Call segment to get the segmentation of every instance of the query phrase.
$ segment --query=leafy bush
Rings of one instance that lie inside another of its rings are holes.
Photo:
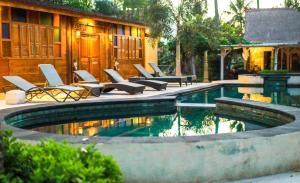
[[[259,73],[262,74],[286,74],[289,72],[286,70],[263,70]]]
[[[111,157],[102,155],[101,153],[97,152],[93,145],[91,145],[86,148],[75,148],[66,143],[61,144],[51,140],[43,141],[36,145],[25,144],[17,141],[16,138],[12,137],[12,133],[8,131],[2,131],[1,134],[3,136],[4,152],[5,157],[4,162],[4,172],[1,172],[0,178],[0,182],[7,183],[12,183],[10,182],[19,183],[27,182],[38,183],[106,183],[121,182],[121,172],[119,167],[115,161]]]

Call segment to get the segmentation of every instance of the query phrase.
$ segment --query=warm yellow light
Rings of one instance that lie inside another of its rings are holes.
[[[78,134],[83,134],[83,129],[80,127],[78,127]]]
[[[93,27],[88,26],[86,30],[87,33],[90,34],[94,33],[94,31]]]
[[[90,26],[94,26],[95,25],[95,21],[94,21],[90,19],[80,19],[79,22],[81,24]]]
[[[150,118],[146,118],[146,124],[151,124],[151,122]]]
[[[150,34],[150,28],[146,28],[145,31],[146,34]]]
[[[109,41],[112,42],[113,38],[113,37],[110,33],[109,37]]]
[[[76,32],[76,38],[80,38],[81,34],[81,33],[78,29]]]

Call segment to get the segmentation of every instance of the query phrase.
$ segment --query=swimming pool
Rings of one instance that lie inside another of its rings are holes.
[[[196,92],[179,96],[178,99],[183,103],[215,103],[214,99],[216,98],[225,97],[236,98],[261,102],[277,104],[289,106],[300,107],[300,88],[271,88],[255,87],[233,86],[226,86],[222,87],[216,87],[206,90]]]
[[[121,104],[100,105],[96,107],[91,107],[87,105],[86,108],[79,107],[74,109],[70,109],[66,114],[64,108],[60,109],[62,112],[62,116],[56,115],[61,113],[55,110],[51,111],[47,110],[47,113],[37,117],[31,112],[20,117],[10,120],[10,125],[41,132],[72,135],[115,137],[117,136],[124,137],[149,137],[153,136],[160,137],[189,136],[198,136],[211,134],[228,133],[256,130],[271,127],[252,121],[246,121],[224,116],[219,116],[214,113],[214,109],[187,108],[185,107],[177,108],[172,100],[168,102],[160,102],[158,99],[156,103],[151,102],[135,103],[129,104],[124,102]],[[222,96],[271,103],[300,107],[300,88],[292,88],[284,89],[280,88],[272,89],[264,89],[260,87],[228,86],[215,87],[187,94],[177,96],[177,100],[182,103],[215,103],[214,99]],[[50,116],[44,120],[44,115]],[[43,122],[40,121],[43,117]]]
[[[93,120],[72,122],[63,124],[52,125],[48,125],[40,127],[30,128],[30,129],[35,131],[59,134],[92,136],[103,136],[110,137],[114,136],[127,137],[143,137],[156,136],[163,137],[186,136],[194,136],[224,133],[230,133],[254,130],[256,130],[268,127],[267,126],[253,122],[243,121],[237,119],[221,116],[216,116],[213,109],[180,108],[174,114],[152,115],[147,115],[136,117],[119,118],[115,119],[113,117],[100,120],[95,119]]]

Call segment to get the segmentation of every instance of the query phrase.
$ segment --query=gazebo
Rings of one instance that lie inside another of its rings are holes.
[[[251,42],[250,44],[226,45],[220,45],[221,55],[221,66],[220,77],[222,81],[224,78],[224,61],[227,54],[233,50],[239,49],[243,50],[244,69],[256,73],[262,70],[286,70],[290,73],[300,73],[300,13],[296,10],[284,8],[276,8],[272,9],[260,9],[251,10],[246,13],[246,26],[245,39]]]

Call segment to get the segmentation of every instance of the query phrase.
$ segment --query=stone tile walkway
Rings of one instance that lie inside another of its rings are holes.
[[[147,87],[143,94],[130,95],[127,93],[123,91],[114,90],[108,93],[104,93],[99,97],[89,97],[86,99],[81,99],[84,100],[89,100],[93,101],[98,100],[121,99],[125,99],[144,98],[153,97],[157,96],[170,94],[179,92],[197,90],[203,88],[220,85],[218,84],[220,83],[194,83],[196,84],[185,86],[179,87],[179,85],[175,84],[169,84],[166,90],[161,91],[157,91],[151,88]],[[34,100],[36,101],[28,103],[24,104],[14,105],[6,105],[4,99],[0,100],[0,109],[4,109],[9,108],[26,106],[30,105],[34,105],[44,103],[55,102],[54,100],[49,97],[46,96],[39,100]],[[71,100],[66,100],[69,101],[73,101]]]

